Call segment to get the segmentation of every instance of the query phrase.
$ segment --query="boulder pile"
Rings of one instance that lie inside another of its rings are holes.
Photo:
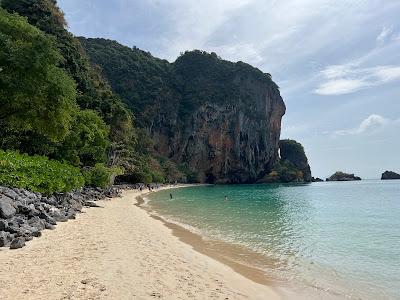
[[[25,242],[41,236],[41,231],[48,229],[54,229],[58,222],[65,222],[70,219],[74,219],[84,206],[91,207],[97,207],[95,201],[107,198],[112,198],[120,196],[120,190],[116,188],[101,189],[97,188],[83,188],[83,190],[66,193],[55,194],[51,196],[46,196],[21,189],[4,187],[0,186],[0,247],[9,247],[13,249],[21,248],[25,246]]]

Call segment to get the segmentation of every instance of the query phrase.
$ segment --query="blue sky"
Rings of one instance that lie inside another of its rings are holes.
[[[278,84],[287,106],[287,112],[283,120],[282,137],[296,139],[305,145],[314,176],[326,177],[338,170],[355,173],[365,178],[378,178],[385,169],[400,171],[400,1],[396,0],[269,0],[85,0],[58,0],[60,7],[64,10],[71,31],[76,35],[114,39],[127,46],[136,46],[162,58],[174,61],[178,55],[186,50],[199,49],[216,52],[224,59],[235,61],[242,60],[270,73]]]

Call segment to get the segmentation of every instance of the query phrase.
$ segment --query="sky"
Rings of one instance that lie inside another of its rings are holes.
[[[282,121],[282,138],[296,139],[304,145],[314,176],[324,178],[339,170],[356,174],[364,178],[379,178],[384,170],[400,171],[400,0],[204,0],[58,0],[59,5],[65,13],[71,32],[78,36],[110,38],[130,47],[136,46],[151,53],[155,56],[173,61],[184,51],[198,49],[214,52],[226,60],[247,62],[267,73],[271,73],[274,81],[278,84],[288,110]]]

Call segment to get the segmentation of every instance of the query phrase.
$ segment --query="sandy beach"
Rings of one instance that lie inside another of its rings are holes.
[[[0,250],[0,299],[219,299],[276,299],[280,298],[272,288],[255,282],[241,275],[228,266],[194,250],[191,246],[179,240],[163,222],[153,218],[143,209],[135,205],[140,192],[136,191],[124,191],[123,197],[105,201],[99,201],[100,208],[85,209],[75,220],[58,224],[56,230],[43,232],[43,236],[28,243],[26,247],[15,251],[4,249]]]

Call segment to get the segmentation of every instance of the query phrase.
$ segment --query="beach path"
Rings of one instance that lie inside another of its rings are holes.
[[[0,249],[0,299],[177,299],[280,299],[272,288],[256,283],[235,272],[227,266],[194,250],[188,245],[182,242],[160,221],[154,219],[144,210],[134,205],[139,192],[135,191],[124,191],[123,197],[110,200],[96,202],[102,207],[86,209],[75,220],[58,224],[56,230],[43,232],[43,236],[27,243],[26,247],[16,250]]]

